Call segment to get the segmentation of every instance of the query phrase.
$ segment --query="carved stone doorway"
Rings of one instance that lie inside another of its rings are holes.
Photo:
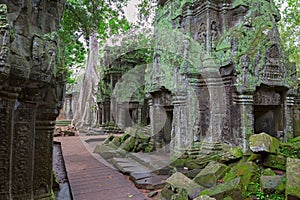
[[[254,133],[257,134],[263,132],[265,132],[272,136],[276,137],[280,137],[280,133],[284,130],[284,117],[282,95],[283,97],[283,92],[265,87],[258,89],[254,96]]]
[[[173,108],[166,108],[166,120],[163,128],[161,132],[162,137],[162,141],[163,145],[168,145],[171,141],[171,135],[173,119]]]
[[[277,137],[278,135],[278,131],[283,131],[283,123],[282,108],[279,106],[254,106],[254,130],[255,134],[262,133],[260,132],[265,132],[271,135],[272,136]]]

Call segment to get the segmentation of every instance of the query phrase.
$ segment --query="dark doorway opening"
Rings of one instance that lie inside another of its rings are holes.
[[[278,137],[278,131],[282,131],[283,129],[283,118],[282,107],[280,106],[254,106],[254,130],[255,134],[258,134],[262,132],[268,133],[270,135],[274,137]]]
[[[165,145],[170,143],[171,141],[172,121],[173,123],[173,109],[167,109],[166,112],[166,120],[164,126],[162,130],[162,140],[164,141],[162,141]]]

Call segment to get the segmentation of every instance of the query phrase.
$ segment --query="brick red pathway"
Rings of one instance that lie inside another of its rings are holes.
[[[79,136],[75,136],[73,137],[63,137],[57,138],[54,140],[61,142],[62,150],[63,154],[68,177],[70,184],[73,197],[74,200],[139,200],[143,200],[148,199],[128,180],[120,173],[116,170],[111,168],[100,162],[92,156],[82,143]]]

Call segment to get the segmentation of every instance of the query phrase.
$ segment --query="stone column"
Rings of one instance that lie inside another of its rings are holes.
[[[0,199],[11,199],[11,183],[12,179],[10,178],[11,174],[12,154],[13,126],[14,114],[14,110],[16,99],[21,88],[14,88],[6,87],[4,88],[0,87]],[[6,85],[1,82],[1,85]]]
[[[288,96],[284,99],[284,133],[284,141],[288,141],[288,140],[293,138],[293,119],[294,101],[294,97]]]
[[[151,130],[151,134],[153,137],[155,133],[154,131],[154,127],[153,120],[155,116],[153,116],[153,102],[152,95],[148,94],[146,94],[146,97],[148,101],[149,109],[150,124]]]
[[[294,118],[293,116],[294,122],[294,128],[293,126],[294,131],[294,135],[295,137],[300,136],[300,98],[298,95],[295,99],[294,114]]]
[[[32,199],[33,188],[34,158],[34,150],[35,128],[35,122],[37,103],[23,99],[20,99],[16,101],[15,105],[13,139],[12,159],[11,182],[12,186],[11,190],[12,194],[12,199]]]
[[[235,100],[238,105],[239,105],[240,109],[240,113],[235,113],[240,115],[240,130],[243,144],[242,142],[243,151],[246,152],[249,150],[249,139],[252,134],[254,134],[254,122],[253,105],[254,101],[253,99],[253,95],[239,95]]]
[[[226,93],[225,86],[224,86],[222,78],[218,78],[206,78],[205,80],[208,88],[210,100],[209,103],[211,104],[209,105],[210,111],[210,122],[207,135],[206,136],[207,142],[216,143],[217,143],[221,142],[222,136],[223,125],[224,119],[226,115]]]
[[[226,95],[226,91],[225,86],[223,80],[219,71],[219,66],[216,59],[207,54],[203,62],[203,67],[200,72],[203,77],[209,92],[209,103],[210,117],[210,121],[208,129],[206,136],[206,142],[212,144],[216,144],[221,142],[224,119],[226,116],[226,102],[228,101]]]
[[[166,114],[164,109],[163,106],[156,104],[153,105],[153,110],[152,123],[154,126],[154,130],[153,128],[154,134],[154,144],[157,149],[161,149],[163,146],[162,139],[162,135],[161,131],[163,131],[164,124],[166,120]]]
[[[171,136],[171,146],[170,151],[171,153],[180,154],[184,152],[188,149],[192,147],[193,141],[193,137],[188,136],[188,126],[187,117],[188,111],[187,100],[186,93],[179,93],[174,96],[173,99],[174,110],[173,111],[173,122]]]
[[[37,116],[36,127],[35,126],[36,136],[34,141],[35,143],[35,149],[34,182],[33,186],[34,198],[37,199],[46,198],[50,198],[52,194],[51,191],[53,177],[52,170],[53,151],[52,147],[53,139],[53,133],[55,126],[55,119],[58,113],[56,111],[56,105],[50,106],[52,105],[45,105],[38,108],[39,112]],[[43,160],[43,162],[40,161]]]

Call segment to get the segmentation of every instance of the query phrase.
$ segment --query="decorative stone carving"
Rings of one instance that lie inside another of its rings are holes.
[[[54,74],[54,63],[56,63],[56,38],[50,38],[49,35],[58,30],[58,26],[60,22],[65,0],[50,1],[42,0],[28,1],[30,0],[17,0],[13,1],[4,1],[6,4],[0,4],[0,122],[0,199],[29,199],[52,198],[52,137],[55,119],[61,106],[63,100],[64,86],[64,75]],[[41,105],[47,105],[46,111]],[[61,77],[57,80],[55,77]]]
[[[281,105],[282,101],[281,99],[281,95],[280,94],[275,92],[276,91],[260,90],[255,94],[254,99],[254,104],[257,105]]]
[[[211,50],[215,50],[217,41],[218,40],[218,36],[219,32],[217,27],[217,23],[216,21],[212,21],[210,31],[211,31],[210,35],[211,33],[210,37],[212,38],[210,38],[211,46]]]

